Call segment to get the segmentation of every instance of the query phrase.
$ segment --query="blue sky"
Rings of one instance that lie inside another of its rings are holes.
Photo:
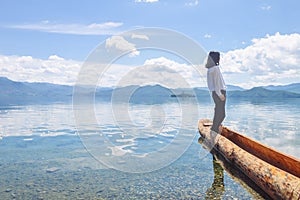
[[[113,35],[121,32],[140,27],[157,27],[170,29],[181,32],[194,40],[207,50],[218,50],[222,52],[224,60],[223,68],[227,81],[231,84],[243,86],[253,86],[267,84],[285,84],[297,81],[299,76],[300,56],[300,44],[299,40],[300,26],[300,13],[298,9],[300,5],[300,1],[294,0],[283,1],[259,0],[246,1],[238,0],[217,1],[201,0],[113,0],[106,1],[92,0],[83,1],[59,0],[44,1],[33,0],[12,0],[0,2],[0,76],[6,76],[14,80],[27,81],[42,81],[66,84],[72,84],[80,66],[84,60],[99,43],[103,42]],[[158,55],[149,59],[162,59],[166,57]],[[291,58],[285,62],[283,56]],[[269,53],[273,48],[276,53]],[[55,64],[60,65],[60,68],[55,68]],[[42,65],[43,69],[35,70]],[[281,70],[285,70],[284,76]],[[262,52],[266,52],[262,57]],[[243,58],[242,62],[239,58]]]

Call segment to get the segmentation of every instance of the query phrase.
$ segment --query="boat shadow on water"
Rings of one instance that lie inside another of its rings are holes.
[[[253,196],[254,199],[273,199],[270,197],[248,177],[244,174],[237,168],[233,165],[229,163],[226,159],[215,150],[210,148],[205,144],[204,139],[201,135],[198,140],[198,143],[202,145],[203,148],[211,152],[213,158],[212,160],[214,175],[213,182],[211,186],[206,190],[206,194],[205,199],[214,199],[218,200],[222,199],[223,195],[225,191],[224,176],[224,170],[231,179],[238,183]]]

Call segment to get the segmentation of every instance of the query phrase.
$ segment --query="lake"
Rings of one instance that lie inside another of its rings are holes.
[[[196,104],[187,98],[179,102],[175,101],[151,105],[98,102],[93,106],[65,104],[10,106],[0,107],[0,167],[1,171],[0,188],[1,199],[263,199],[260,194],[243,184],[222,168],[218,162],[214,161],[212,155],[198,143],[199,135],[197,128],[197,123],[200,118],[211,118],[213,114],[213,102],[205,102]],[[234,101],[229,99],[227,106],[227,114],[224,125],[254,139],[295,157],[299,158],[300,134],[298,123],[300,112],[299,100],[295,99],[280,101]],[[92,109],[93,117],[86,111]]]

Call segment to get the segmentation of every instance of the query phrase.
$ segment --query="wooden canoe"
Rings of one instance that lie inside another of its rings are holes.
[[[215,150],[214,152],[221,154],[226,160],[239,169],[272,198],[275,199],[293,199],[300,200],[300,160],[291,156],[284,154],[242,135],[223,126],[221,134],[217,134],[210,131],[210,127],[211,121],[207,119],[201,119],[199,122],[198,127],[200,135],[204,138],[205,145]]]

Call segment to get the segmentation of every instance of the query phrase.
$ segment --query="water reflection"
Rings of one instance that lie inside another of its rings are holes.
[[[205,199],[214,199],[218,200],[223,198],[222,197],[224,193],[225,189],[224,188],[224,171],[222,167],[215,158],[213,155],[213,162],[214,178],[213,182],[210,188],[207,189]]]
[[[197,122],[199,118],[210,118],[213,113],[213,107],[211,103],[200,103],[200,108],[193,104],[186,102],[180,106],[176,103],[170,103],[155,105],[143,105],[132,104],[125,110],[122,105],[114,104],[115,113],[112,113],[112,105],[108,102],[97,102],[94,107],[97,122],[90,124],[85,127],[87,134],[94,133],[101,130],[104,134],[116,136],[117,128],[121,129],[125,131],[135,129],[137,132],[130,131],[132,138],[146,138],[158,136],[169,141],[175,136],[179,126],[184,129],[195,130]],[[227,115],[224,124],[228,127],[260,142],[285,153],[299,158],[300,138],[300,130],[298,124],[300,112],[299,99],[280,102],[274,102],[255,104],[241,101],[233,102],[232,99],[228,102],[227,109]],[[78,128],[74,121],[74,111],[71,104],[51,104],[47,105],[7,106],[0,106],[0,137],[19,136],[50,136],[70,134],[74,136]],[[185,123],[182,123],[181,111],[186,111],[189,116]],[[197,110],[200,116],[192,116],[190,111]],[[112,142],[119,143],[114,139],[120,139],[111,137]],[[89,119],[90,116],[83,116],[84,120]],[[124,113],[125,111],[128,117],[126,119]],[[165,142],[165,140],[159,140],[158,142]],[[86,109],[84,104],[81,109]],[[155,128],[150,131],[149,127]],[[144,146],[140,145],[144,150]],[[117,117],[112,114],[117,114]]]
[[[212,148],[210,151],[213,157],[213,161],[212,159],[213,165],[214,179],[212,184],[211,187],[206,190],[206,194],[205,199],[222,199],[223,196],[226,189],[224,183],[224,169],[227,175],[251,194],[253,195],[254,199],[270,199],[270,197],[261,189],[250,179],[238,169],[233,165],[226,160],[222,155]],[[203,137],[198,138],[198,142],[203,148],[207,150],[209,149],[206,145]]]
[[[223,168],[213,154],[214,150],[212,149],[210,153],[212,153],[213,157],[212,161],[213,165],[214,178],[211,187],[206,190],[205,200],[206,199],[214,199],[218,200],[223,198],[222,197],[225,191],[224,180],[224,170]],[[201,144],[204,149],[209,150],[209,149],[206,145],[203,137],[201,137],[198,139],[198,143]]]
[[[71,199],[80,198],[84,199],[107,198],[131,199],[136,198],[145,199],[268,199],[251,190],[256,186],[244,186],[247,181],[242,182],[243,174],[237,173],[233,167],[220,162],[220,158],[215,156],[217,162],[206,156],[199,161],[199,155],[210,154],[195,141],[178,160],[167,167],[151,173],[137,174],[122,173],[114,170],[109,170],[91,157],[86,151],[76,133],[79,127],[75,126],[72,105],[66,104],[55,104],[51,105],[32,105],[16,107],[0,107],[0,136],[4,136],[0,143],[0,168],[3,175],[0,180],[0,191],[14,189],[10,192],[1,192],[1,199],[11,199],[11,194],[16,195],[16,199],[43,199]],[[101,133],[106,139],[118,149],[103,149],[112,154],[121,153],[117,150],[131,151],[139,155],[153,151],[169,144],[177,134],[178,126],[186,130],[181,133],[191,132],[196,136],[198,118],[209,118],[213,109],[210,104],[201,104],[199,112],[202,116],[190,116],[192,120],[180,125],[181,120],[178,106],[172,103],[157,105],[137,105],[133,104],[128,108],[129,118],[124,118],[120,105],[114,105],[116,110],[120,110],[118,119],[124,130],[134,129],[138,131],[131,135],[124,135],[116,124],[109,103],[96,103],[95,108],[97,123],[87,124],[83,128],[83,134],[91,138],[99,135],[94,133]],[[242,133],[247,133],[250,137],[260,139],[264,144],[269,139],[280,140],[280,143],[270,143],[276,148],[283,146],[289,147],[289,152],[299,155],[299,129],[297,125],[300,112],[300,107],[292,104],[258,105],[235,103],[229,103],[225,125]],[[181,109],[186,111],[196,109],[196,105],[185,103]],[[54,173],[47,173],[46,168],[55,167],[62,169]],[[127,165],[129,161],[125,160],[117,164],[121,165]],[[160,119],[167,119],[161,123]],[[164,159],[162,156],[155,159]],[[182,144],[181,140],[176,146]],[[278,133],[284,130],[284,134]],[[163,129],[158,129],[163,125]],[[155,128],[150,130],[150,126]],[[79,181],[84,177],[84,181]]]

